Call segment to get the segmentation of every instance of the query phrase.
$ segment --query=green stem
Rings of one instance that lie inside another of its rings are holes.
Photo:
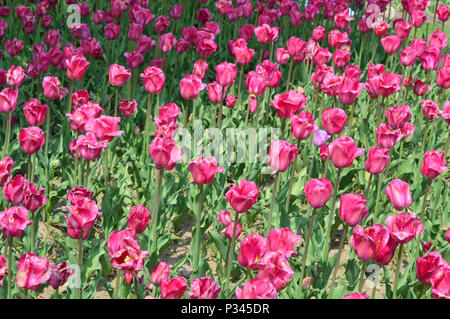
[[[115,97],[115,104],[114,113],[114,117],[117,117],[118,108],[119,104],[119,87],[116,87],[115,94],[116,92]]]
[[[86,162],[85,178],[84,183],[84,187],[88,188],[89,174],[90,166],[90,162],[88,159]]]
[[[8,154],[9,142],[10,138],[11,124],[12,112],[8,112],[8,116],[6,124],[6,129],[4,146],[3,151],[3,158]]]
[[[236,212],[235,219],[233,227],[233,233],[230,245],[230,250],[229,248],[227,259],[227,270],[226,274],[227,280],[227,286],[230,279],[232,266],[233,260],[232,260],[234,252],[235,241],[236,237],[236,232],[238,221],[239,213]]]
[[[362,265],[360,277],[359,284],[358,292],[362,292],[362,290],[364,282],[364,276],[367,263],[367,261],[363,261],[363,264]]]
[[[193,256],[195,257],[194,264],[194,271],[197,272],[198,270],[199,264],[199,260],[201,248],[201,231],[200,233],[201,227],[201,222],[203,194],[203,185],[199,184],[199,197],[197,214],[196,223],[196,254]]]
[[[276,175],[275,173],[273,188],[271,201],[269,214],[267,224],[265,228],[266,228],[266,235],[269,233],[272,228],[272,223],[273,211],[275,199],[277,192],[278,183],[279,177],[279,171],[277,171]]]
[[[74,80],[70,79],[69,82],[69,90],[67,106],[67,112],[65,113],[71,114],[72,104],[73,103],[72,98],[74,87]]]
[[[429,124],[429,120],[430,119],[426,118],[425,129],[424,127],[422,142],[421,154],[423,155],[424,154],[426,139],[428,131]]]
[[[147,107],[146,118],[144,136],[143,148],[142,152],[143,154],[147,154],[147,150],[149,142],[150,124],[151,114],[152,94],[149,94],[148,96]]]
[[[312,212],[309,225],[306,239],[305,243],[304,254],[303,254],[301,270],[300,275],[300,280],[299,284],[302,285],[303,283],[305,272],[307,258],[310,240],[314,223],[314,219],[316,211],[315,207]]]
[[[385,174],[381,173],[379,174],[378,175],[378,180],[377,191],[375,207],[374,211],[373,220],[373,224],[375,224],[377,219],[378,209],[379,204],[380,200],[381,185],[383,180],[384,175]]]
[[[153,210],[154,214],[153,213],[152,230],[152,253],[156,253],[157,251],[157,232],[158,218],[159,204],[161,191],[161,187],[163,178],[163,173],[164,173],[163,169],[158,170],[156,197],[155,195],[155,197]]]
[[[286,89],[284,90],[288,91],[290,83],[290,81],[293,65],[293,60],[291,57],[290,61],[288,75],[286,85]]]
[[[121,274],[119,269],[116,269],[116,279],[114,295],[114,299],[120,299],[118,298],[119,292],[120,282]]]
[[[325,264],[328,258],[328,251],[330,239],[331,231],[331,226],[333,222],[335,206],[340,177],[341,172],[341,168],[338,168],[336,179],[333,189],[333,196],[331,206],[329,213],[328,223],[327,227],[326,236],[323,249],[322,252],[322,262]]]
[[[328,296],[332,296],[335,286],[336,277],[338,269],[340,265],[340,260],[344,245],[347,236],[348,228],[348,224],[344,223],[344,231],[340,240],[339,248],[338,250],[336,262],[333,271],[332,279],[330,289]]]
[[[398,261],[395,276],[393,287],[393,298],[396,299],[397,299],[397,292],[398,282],[400,271],[403,254],[403,244],[401,244],[400,247],[398,255]]]
[[[425,190],[423,203],[420,216],[420,220],[424,221],[426,208],[426,204],[429,191],[431,184],[431,179],[428,179],[427,185]]]
[[[367,200],[369,193],[373,177],[373,176],[371,173],[369,179],[365,193],[365,199]]]
[[[80,299],[81,297],[81,281],[82,265],[83,249],[82,240],[83,236],[83,232],[84,231],[80,230],[80,237],[78,240],[78,264],[80,275],[80,286],[76,288],[76,299]]]
[[[105,148],[104,157],[104,168],[103,166],[105,182],[106,189],[109,189],[110,185],[110,178],[109,165],[108,152],[108,148]]]

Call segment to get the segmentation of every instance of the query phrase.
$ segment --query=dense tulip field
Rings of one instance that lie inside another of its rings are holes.
[[[0,294],[1,298],[61,299],[87,298],[142,299],[342,299],[413,299],[450,298],[450,176],[447,169],[450,140],[450,54],[447,43],[450,33],[449,0],[83,0],[2,0],[0,4],[0,148],[0,229]]]

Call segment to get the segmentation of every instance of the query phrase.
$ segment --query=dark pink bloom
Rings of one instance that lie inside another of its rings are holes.
[[[4,237],[23,237],[25,230],[28,225],[32,224],[32,220],[27,220],[28,216],[28,212],[26,208],[19,206],[16,206],[5,209],[5,211],[0,212],[0,226],[2,233]]]
[[[238,213],[242,213],[248,211],[253,206],[257,199],[259,194],[257,185],[254,182],[243,179],[240,182],[240,187],[238,184],[234,184],[228,191],[225,195],[229,203],[234,210],[234,211]]]
[[[410,213],[403,213],[393,216],[388,216],[386,223],[388,229],[391,235],[397,243],[402,244],[407,243],[413,239],[418,235],[424,231],[424,227],[419,218],[417,218],[414,214]]]
[[[242,289],[238,287],[236,289],[236,295],[237,299],[276,299],[277,293],[276,289],[271,282],[259,278],[255,278],[245,283]]]

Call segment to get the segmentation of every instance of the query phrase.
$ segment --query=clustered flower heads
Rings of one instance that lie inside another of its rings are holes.
[[[0,5],[0,55],[4,68],[0,68],[1,155],[0,160],[0,226],[5,252],[0,255],[0,286],[4,286],[2,298],[40,298],[43,287],[51,286],[52,298],[82,298],[94,295],[99,280],[106,285],[111,298],[179,299],[376,298],[377,289],[367,290],[366,270],[373,265],[393,273],[392,280],[383,280],[388,297],[450,299],[450,267],[448,257],[450,239],[446,179],[450,142],[449,130],[450,118],[450,59],[446,29],[450,11],[445,2],[421,0],[401,0],[401,17],[393,20],[382,13],[391,12],[394,1],[313,0],[309,1],[273,0],[197,0],[187,5],[181,1],[118,0],[100,1],[42,0]],[[168,249],[178,238],[179,227],[193,218],[193,226],[183,236],[185,257],[175,264],[169,264]],[[246,160],[221,152],[230,145],[217,144],[218,137],[233,130],[247,133],[235,137],[236,153],[245,152]],[[63,29],[66,18],[62,13],[67,5],[75,5],[81,20]],[[339,253],[330,257],[330,246],[337,240]],[[63,230],[63,238],[54,235],[54,229]],[[339,280],[338,273],[344,273],[347,280]],[[191,275],[182,270],[188,265]]]

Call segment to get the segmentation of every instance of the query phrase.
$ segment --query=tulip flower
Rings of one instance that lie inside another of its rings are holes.
[[[447,264],[446,266],[439,268],[433,275],[433,279],[432,277],[431,281],[432,288],[431,293],[434,299],[449,299],[450,297],[450,287],[449,283],[450,279],[450,268]]]
[[[347,119],[347,115],[343,109],[333,108],[328,108],[323,110],[322,115],[322,123],[324,128],[326,132],[330,135],[340,134],[343,130],[345,126]]]
[[[216,299],[221,291],[221,287],[216,284],[212,278],[206,277],[200,277],[192,280],[191,285],[191,292],[187,292],[191,299]]]
[[[145,206],[141,205],[138,205],[133,207],[130,211],[129,216],[127,222],[128,227],[132,229],[137,233],[141,233],[145,231],[150,220],[151,216],[150,212]]]
[[[343,168],[350,167],[352,164],[354,159],[358,157],[364,153],[364,149],[360,148],[357,148],[356,144],[352,138],[345,136],[343,136],[330,143],[329,147],[330,157],[333,163],[336,168]]]
[[[447,167],[446,164],[446,160],[444,156],[444,152],[439,152],[435,150],[432,150],[425,153],[421,166],[420,170],[422,175],[430,179],[434,179],[442,173],[446,171]]]
[[[3,187],[9,178],[13,168],[14,168],[14,162],[11,157],[7,156],[1,160],[0,163],[0,187]]]
[[[6,77],[8,85],[16,88],[21,87],[24,80],[28,77],[25,73],[24,69],[20,66],[18,66],[12,65],[9,69],[6,75]]]
[[[270,281],[277,291],[283,290],[288,284],[290,280],[294,273],[283,253],[271,251],[264,254],[259,263],[259,269],[258,278]]]
[[[288,228],[281,228],[275,229],[270,231],[267,237],[266,243],[267,247],[267,251],[282,252],[287,260],[293,255],[297,255],[297,251],[293,249],[296,244],[300,243],[301,237]]]
[[[383,123],[378,127],[376,129],[377,145],[383,148],[392,149],[395,145],[401,138],[402,137],[400,129],[393,130],[390,126],[384,123]]]
[[[386,188],[385,192],[388,198],[392,205],[396,210],[400,211],[407,208],[411,205],[412,201],[410,189],[409,184],[399,179],[393,179]]]
[[[160,286],[161,290],[161,295],[163,299],[179,299],[183,296],[186,291],[187,286],[185,278],[181,276],[178,276],[173,278],[169,280],[164,280],[162,281]]]
[[[410,108],[409,105],[398,105],[391,108],[387,108],[385,114],[388,121],[389,126],[393,128],[403,128],[404,125],[410,120],[412,116],[410,112]]]
[[[170,267],[167,263],[163,262],[160,262],[152,269],[151,274],[151,279],[153,283],[159,286],[163,281],[167,281],[170,275]]]
[[[40,188],[42,189],[37,190],[35,185],[30,183],[27,190],[25,191],[22,204],[26,208],[34,213],[35,212],[47,202],[47,198],[44,194],[45,188]],[[33,215],[32,220],[34,219]]]
[[[68,278],[74,274],[74,273],[73,269],[69,266],[67,262],[64,261],[63,263],[57,264],[50,262],[49,266],[50,270],[50,277],[48,280],[48,282],[53,289],[58,290],[58,288],[62,286],[67,282]]]
[[[44,122],[46,118],[48,107],[47,105],[43,104],[40,103],[37,99],[33,98],[29,100],[24,104],[23,110],[26,120],[28,124],[33,126],[36,125],[42,125]]]
[[[127,284],[131,285],[133,283],[133,279],[137,278],[137,273],[143,269],[144,261],[148,254],[148,251],[141,251],[137,240],[135,231],[132,229],[125,229],[127,230],[113,232],[108,239],[108,252],[110,256],[110,261],[113,267],[124,272],[124,276],[126,280]],[[138,284],[135,279],[135,284]]]
[[[18,271],[16,275],[16,283],[19,288],[34,291],[38,290],[41,284],[49,280],[51,274],[49,266],[49,262],[46,258],[42,258],[31,252],[26,253],[19,259],[17,267]]]
[[[240,265],[247,268],[251,270],[258,270],[258,264],[262,256],[266,253],[267,249],[267,244],[266,238],[256,233],[247,236],[241,241],[240,248],[238,255],[238,261]]]
[[[11,125],[12,116],[11,112],[15,110],[17,106],[18,92],[17,88],[14,89],[10,88],[4,88],[0,93],[0,113],[8,113],[8,117],[6,125],[6,129],[5,140],[3,150],[3,158],[8,151]]]
[[[237,299],[276,299],[277,291],[273,284],[269,281],[257,278],[255,278],[245,283],[242,289],[238,287],[236,289],[236,295]]]
[[[410,213],[404,213],[394,216],[389,216],[386,221],[387,227],[392,237],[400,246],[398,261],[394,282],[393,291],[394,298],[396,298],[397,288],[401,264],[403,246],[407,243],[413,239],[418,235],[424,231],[424,227],[419,218],[417,218],[414,214]]]
[[[287,93],[274,95],[274,101],[269,104],[275,108],[279,117],[283,119],[285,118],[289,118],[297,113],[301,110],[306,106],[306,96],[302,93],[300,93],[294,90],[289,90]]]
[[[131,101],[123,99],[122,99],[119,105],[119,112],[123,114],[124,116],[128,118],[129,117],[135,113],[137,106],[136,100]]]
[[[354,292],[354,293],[346,295],[341,299],[370,299],[370,298],[367,294],[358,292]]]
[[[25,128],[20,131],[18,136],[20,145],[26,154],[30,155],[35,153],[39,151],[45,142],[44,132],[38,127],[34,126]]]
[[[339,216],[341,220],[351,227],[355,226],[369,214],[368,210],[366,205],[367,203],[366,199],[360,194],[343,194],[341,197],[339,211]]]

